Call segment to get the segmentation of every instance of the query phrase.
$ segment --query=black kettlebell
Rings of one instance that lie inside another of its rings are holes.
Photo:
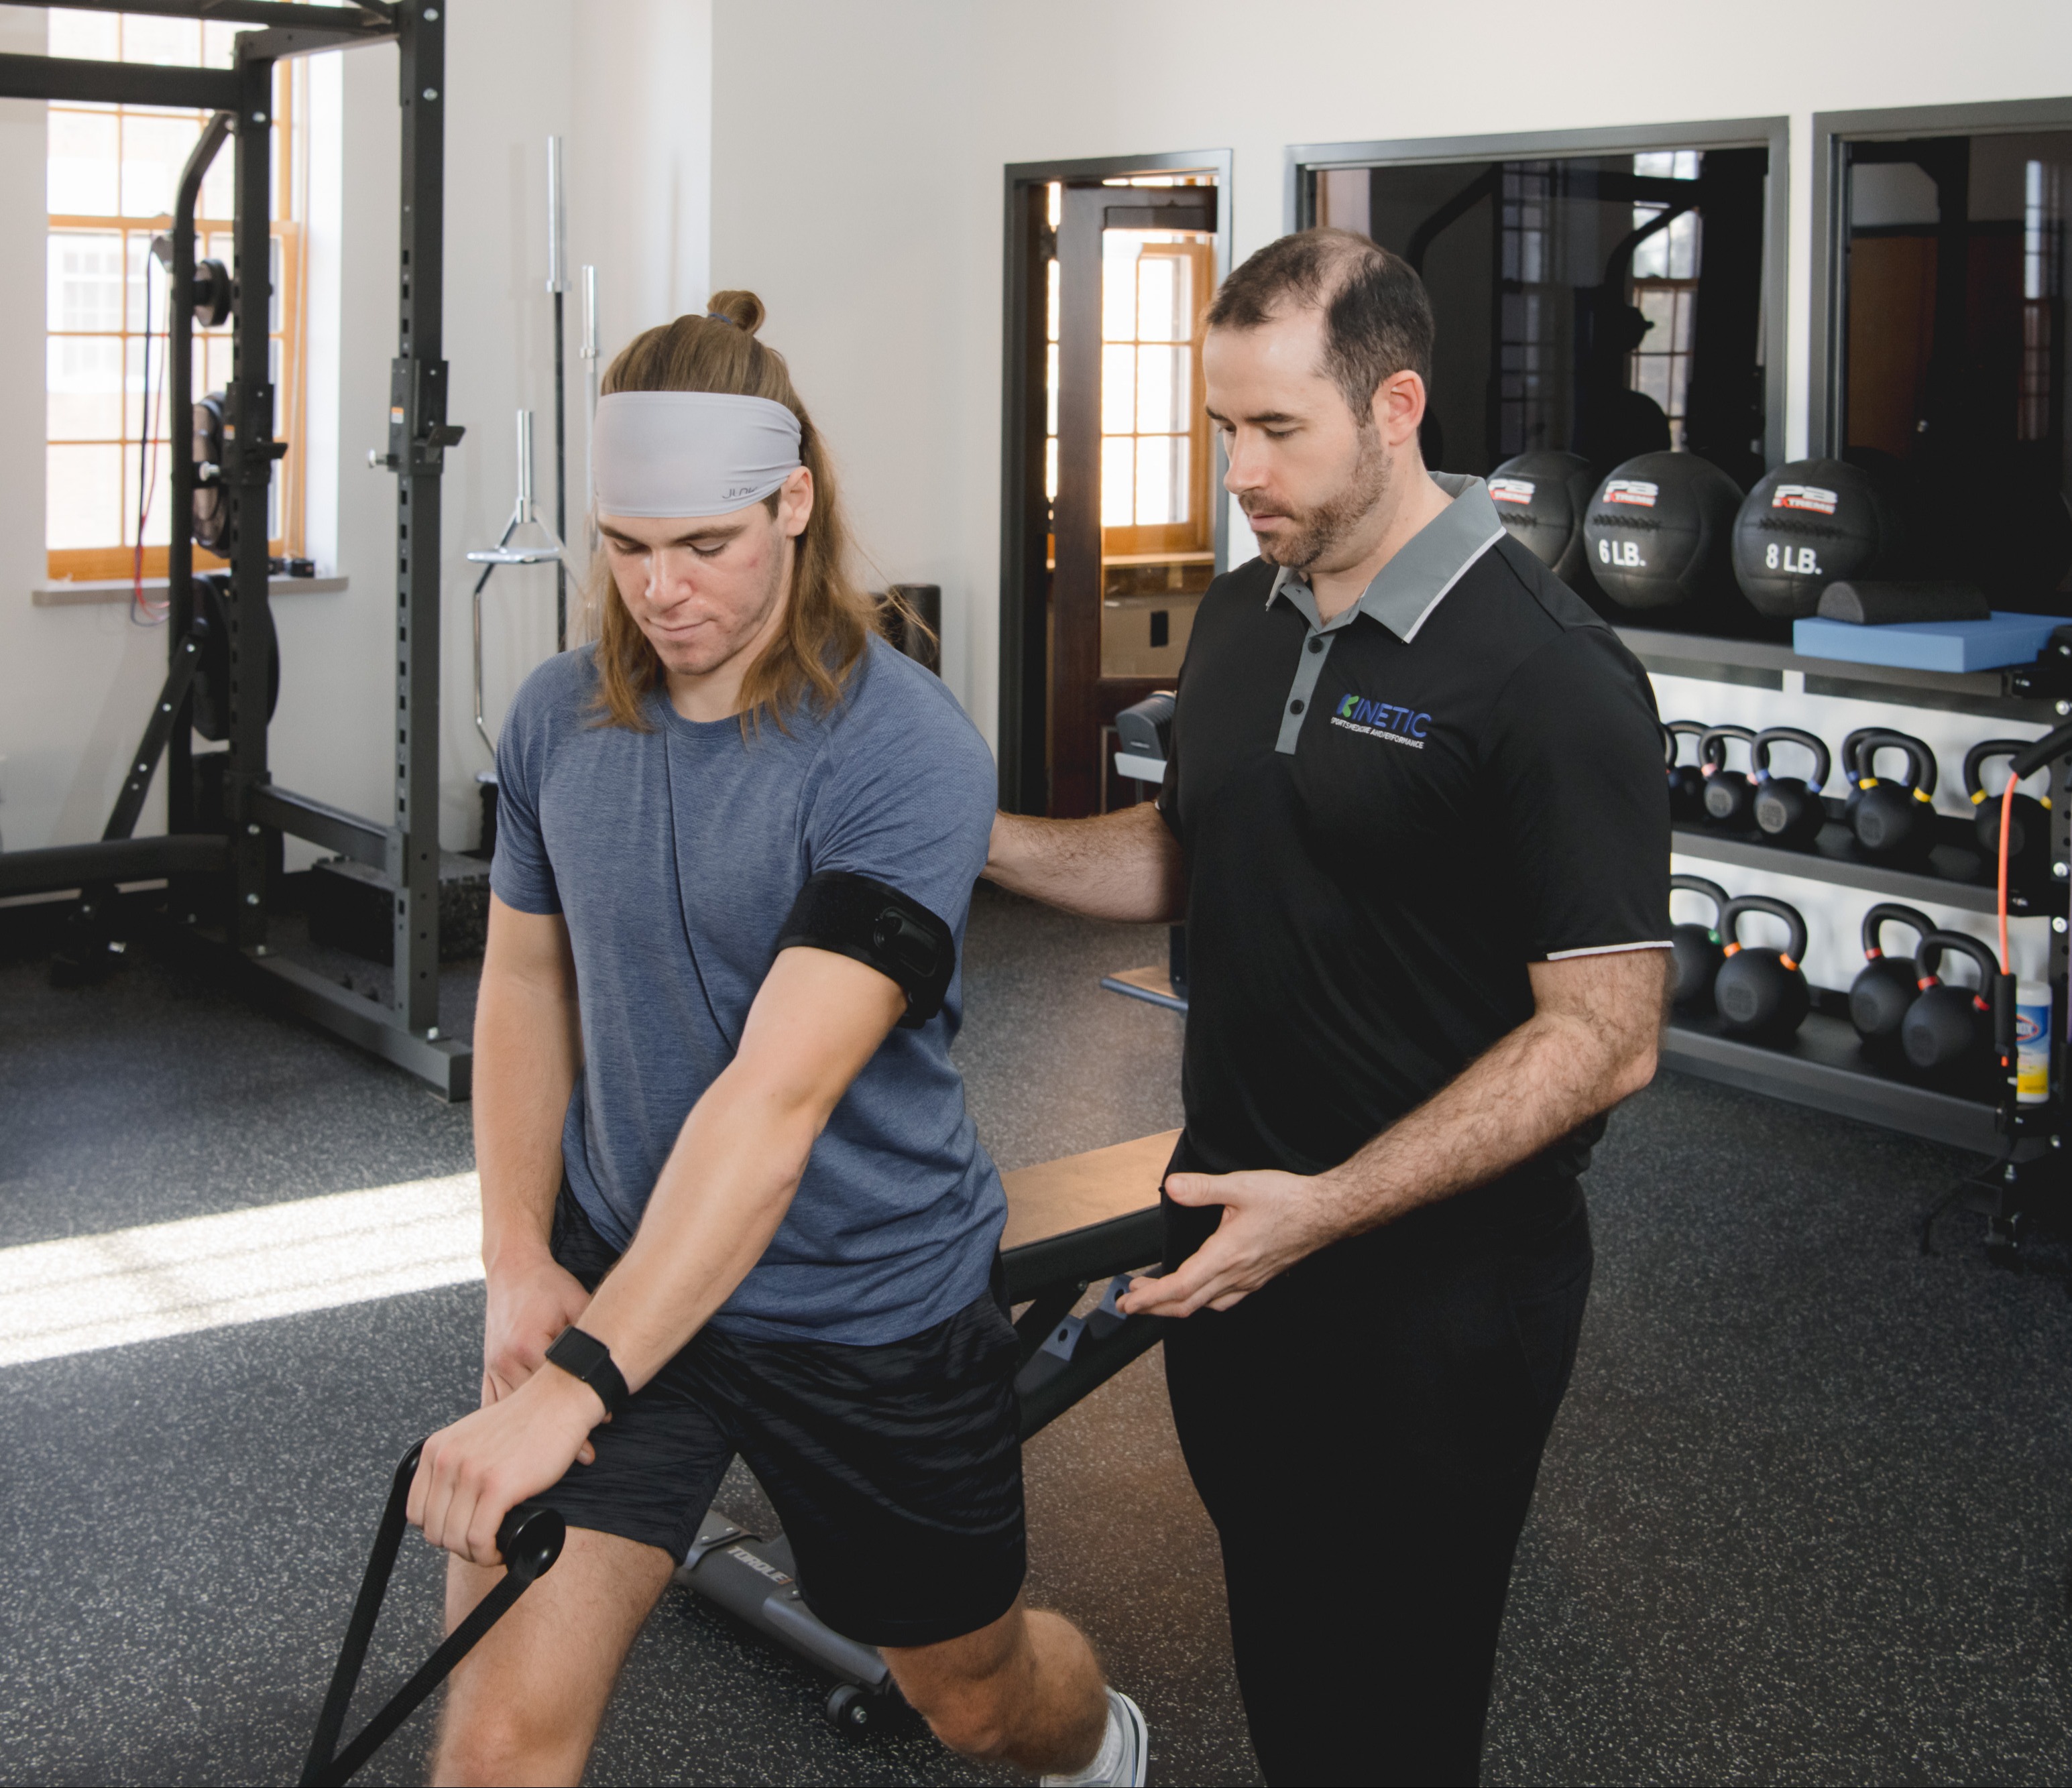
[[[1714,982],[1714,998],[1723,1030],[1754,1041],[1780,1042],[1790,1039],[1811,1009],[1810,991],[1799,962],[1807,943],[1807,928],[1801,914],[1785,902],[1764,896],[1743,896],[1728,901],[1719,918],[1725,956]],[[1780,919],[1787,926],[1787,943],[1783,949],[1741,946],[1736,935],[1739,918],[1747,912],[1760,912]]]
[[[1691,720],[1677,720],[1662,725],[1672,821],[1701,822],[1704,816],[1705,779],[1699,761],[1681,765],[1677,761],[1679,739],[1688,737],[1700,740],[1707,730],[1704,723]]]
[[[1861,797],[1860,779],[1869,772],[1860,762],[1862,745],[1883,728],[1866,727],[1853,730],[1845,737],[1836,763],[1845,786],[1845,803],[1842,822],[1853,829],[1854,816]]]
[[[1918,954],[1920,993],[1907,1011],[1901,1029],[1901,1043],[1909,1063],[1924,1072],[1947,1072],[1982,1065],[1992,1054],[1993,1042],[1992,991],[2000,971],[1996,956],[1983,943],[1964,934],[1932,930],[1922,939]],[[1953,950],[1970,958],[1978,969],[1980,980],[1976,989],[1943,985],[1937,973],[1943,953]]]
[[[1887,956],[1881,949],[1881,927],[1887,922],[1904,924],[1924,939],[1934,928],[1931,920],[1918,910],[1897,903],[1880,902],[1868,910],[1862,922],[1861,940],[1866,962],[1849,990],[1849,1009],[1852,1022],[1867,1046],[1890,1046],[1895,1043],[1906,1014],[1918,994],[1919,969],[1913,956]]]
[[[2033,742],[1999,739],[1983,741],[1969,748],[1963,763],[1963,787],[1977,812],[1975,824],[1980,845],[1990,866],[1997,865],[2003,802],[2000,795],[1988,796],[1980,773],[1984,763],[1996,758],[2012,756]],[[2048,854],[2049,800],[2018,792],[2014,795],[2008,836],[2010,866],[2037,862]]]
[[[1712,903],[1713,915],[1711,924],[1677,923],[1672,927],[1673,978],[1672,1002],[1680,1010],[1697,1015],[1712,1010],[1713,983],[1724,958],[1721,939],[1716,925],[1729,898],[1723,887],[1704,878],[1678,873],[1670,877],[1671,892],[1686,891],[1700,895]]]
[[[1832,762],[1828,749],[1816,735],[1793,727],[1772,727],[1757,734],[1751,751],[1756,789],[1752,811],[1758,829],[1773,843],[1795,849],[1811,849],[1829,816],[1819,792],[1830,775]],[[1814,773],[1810,779],[1774,776],[1770,767],[1771,746],[1777,742],[1788,742],[1810,751],[1814,758]]]
[[[1882,729],[1873,732],[1859,746],[1857,786],[1860,793],[1852,821],[1857,844],[1866,852],[1883,857],[1924,856],[1934,842],[1934,809],[1932,798],[1937,783],[1937,762],[1931,748],[1918,738]],[[1873,769],[1877,753],[1889,749],[1904,752],[1909,762],[1906,780],[1879,778]]]
[[[1725,767],[1728,742],[1736,741],[1747,744],[1752,754],[1755,734],[1749,728],[1736,725],[1708,727],[1701,735],[1700,743],[1701,772],[1704,779],[1704,817],[1713,824],[1725,828],[1744,828],[1751,824],[1755,787],[1749,775]]]

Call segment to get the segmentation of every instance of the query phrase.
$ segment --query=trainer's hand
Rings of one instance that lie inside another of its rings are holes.
[[[500,1269],[488,1274],[481,1403],[486,1407],[512,1393],[541,1368],[546,1349],[566,1327],[579,1321],[591,1297],[576,1278],[545,1254],[520,1267]]]
[[[1194,1254],[1164,1276],[1135,1278],[1117,1307],[1126,1313],[1183,1318],[1202,1309],[1228,1309],[1309,1254],[1336,1239],[1345,1221],[1344,1202],[1327,1175],[1305,1177],[1276,1170],[1252,1170],[1224,1175],[1174,1174],[1165,1182],[1167,1195],[1186,1206],[1223,1205],[1220,1225]]]
[[[425,1442],[407,1504],[407,1518],[431,1543],[480,1566],[495,1566],[503,1562],[496,1546],[496,1531],[512,1506],[553,1486],[574,1462],[594,1463],[590,1431],[608,1417],[598,1395],[578,1379],[557,1369],[538,1373],[508,1395],[434,1434]]]

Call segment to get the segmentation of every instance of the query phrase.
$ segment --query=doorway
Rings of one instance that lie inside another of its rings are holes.
[[[1218,449],[1207,425],[1199,376],[1202,319],[1228,261],[1227,152],[1009,166],[1007,174],[1007,254],[1000,747],[1001,805],[1012,811],[1071,818],[1099,812],[1124,798],[1111,765],[1112,722],[1118,709],[1174,683],[1200,595],[1225,562],[1227,525]]]

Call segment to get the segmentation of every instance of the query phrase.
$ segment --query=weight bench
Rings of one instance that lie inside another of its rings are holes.
[[[1025,1441],[1160,1341],[1164,1319],[1125,1316],[1114,1307],[1133,1270],[1157,1263],[1164,1247],[1158,1190],[1179,1132],[1171,1131],[1002,1174],[1009,1210],[1001,1247],[1009,1302],[1026,1306],[1015,1321],[1022,1361],[1016,1380]],[[901,1700],[878,1651],[830,1630],[804,1606],[788,1541],[780,1533],[756,1534],[715,1510],[708,1515],[675,1579],[837,1679],[824,1711],[839,1732],[861,1737],[898,1712]],[[1098,1307],[1083,1319],[1070,1313],[1087,1289],[1105,1277],[1109,1282]]]
[[[1025,1441],[1158,1342],[1165,1319],[1125,1316],[1115,1307],[1133,1270],[1154,1265],[1163,1252],[1159,1186],[1179,1132],[1171,1131],[1003,1174],[1009,1210],[1000,1251],[1009,1303],[1026,1306],[1014,1324],[1022,1346],[1017,1384]],[[305,1784],[343,1782],[354,1774],[530,1583],[551,1568],[562,1545],[562,1519],[549,1507],[524,1503],[511,1512],[499,1534],[499,1548],[512,1564],[506,1578],[343,1750],[341,1732],[404,1529],[404,1510],[418,1452],[414,1447],[398,1469],[302,1778]],[[780,1532],[758,1533],[714,1511],[707,1515],[674,1579],[836,1679],[824,1711],[838,1732],[861,1737],[898,1714],[904,1706],[879,1652],[826,1628],[804,1604],[789,1543]],[[1109,1282],[1098,1307],[1083,1319],[1071,1313],[1087,1289],[1105,1277]]]

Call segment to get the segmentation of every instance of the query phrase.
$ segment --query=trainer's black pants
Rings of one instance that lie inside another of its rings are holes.
[[[1258,1760],[1269,1784],[1474,1783],[1509,1575],[1544,1443],[1571,1374],[1591,1272],[1592,1247],[1580,1187],[1558,1182],[1540,1187],[1542,1223],[1404,1224],[1325,1249],[1227,1313],[1203,1312],[1174,1326],[1165,1342],[1169,1391],[1186,1460],[1221,1539],[1237,1672]]]

